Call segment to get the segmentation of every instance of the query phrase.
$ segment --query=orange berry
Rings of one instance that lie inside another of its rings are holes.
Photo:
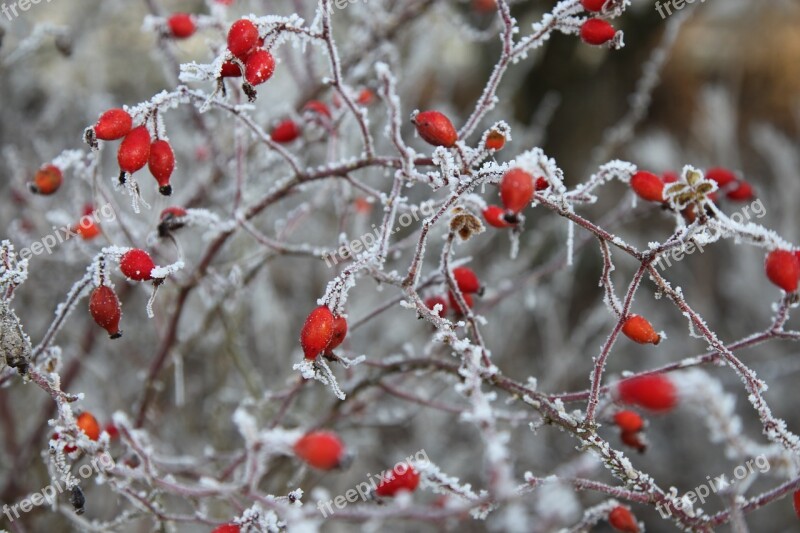
[[[622,332],[630,339],[640,344],[651,344],[655,345],[659,344],[661,337],[647,320],[638,315],[630,315],[625,321],[622,327]]]
[[[61,170],[54,165],[48,164],[39,169],[36,173],[33,180],[29,186],[33,193],[44,195],[50,195],[56,192],[63,182],[63,175]]]

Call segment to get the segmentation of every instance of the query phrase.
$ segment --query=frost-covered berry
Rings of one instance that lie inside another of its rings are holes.
[[[327,306],[323,305],[314,309],[308,316],[301,331],[300,342],[306,359],[314,360],[321,352],[327,349],[333,337],[334,329],[334,317],[330,310]]]
[[[313,431],[300,438],[293,446],[294,453],[301,459],[311,466],[321,470],[330,470],[338,467],[345,461],[345,448],[342,442],[335,433],[328,431]]]
[[[275,142],[283,144],[289,143],[295,140],[300,136],[301,130],[297,123],[291,119],[287,119],[282,121],[275,126],[270,134],[271,139]]]
[[[101,432],[100,426],[96,418],[88,411],[83,411],[77,418],[76,422],[79,429],[92,441],[97,441]]]
[[[124,276],[133,281],[147,281],[152,279],[151,272],[156,267],[150,255],[146,251],[139,249],[132,249],[124,253],[120,261],[120,269]]]
[[[100,116],[94,127],[94,132],[97,139],[108,141],[117,140],[123,138],[131,131],[133,123],[131,116],[128,112],[120,108],[114,108],[106,111]]]
[[[616,32],[613,26],[605,20],[598,18],[593,18],[584,22],[580,29],[580,36],[585,43],[592,45],[602,45],[612,40],[615,36]]]
[[[63,182],[63,173],[56,165],[49,164],[42,167],[37,171],[29,185],[31,192],[43,195],[50,195],[56,192],[60,187]]]
[[[665,185],[661,178],[654,174],[646,171],[639,171],[634,174],[630,181],[631,188],[638,196],[648,201],[661,203],[665,201],[663,194]]]
[[[148,162],[150,156],[151,138],[146,126],[142,125],[131,130],[124,138],[118,149],[117,157],[119,166],[121,171],[132,174],[144,167]]]
[[[258,85],[264,83],[272,77],[275,69],[275,62],[272,54],[268,51],[262,49],[258,49],[250,54],[245,62],[245,79],[252,85]]]
[[[674,408],[678,402],[677,390],[671,379],[662,374],[650,374],[648,375],[631,377],[620,381],[617,385],[617,392],[618,398],[623,404],[635,405],[656,412],[665,412]]]
[[[789,293],[797,291],[800,278],[800,263],[796,254],[786,250],[777,249],[772,251],[766,256],[765,263],[765,269],[768,279],[774,284]]]
[[[458,139],[458,134],[451,121],[443,114],[437,111],[425,111],[412,114],[411,121],[416,127],[418,133],[423,140],[434,146],[453,147]]]
[[[397,466],[385,476],[382,479],[376,490],[377,495],[383,497],[391,497],[402,491],[414,492],[419,485],[420,477],[419,473],[409,465],[402,464]]]
[[[500,192],[501,200],[505,208],[511,213],[516,214],[522,211],[532,200],[535,190],[535,183],[532,175],[519,168],[512,168],[505,173],[500,184]]]
[[[103,285],[94,289],[90,295],[89,306],[89,310],[92,317],[97,324],[108,332],[112,339],[120,337],[121,333],[119,329],[119,325],[121,317],[120,303],[113,289],[107,286]]]
[[[630,339],[640,344],[649,344],[658,345],[661,339],[660,335],[653,328],[649,321],[642,317],[634,314],[629,316],[625,321],[622,327],[622,332]]]
[[[148,167],[150,172],[156,180],[159,186],[159,192],[166,197],[172,194],[172,188],[170,184],[170,179],[175,167],[175,160],[174,153],[169,142],[160,138],[151,144],[148,162]]]
[[[228,48],[233,55],[240,59],[245,60],[250,53],[255,49],[258,44],[259,38],[259,33],[257,28],[254,23],[246,19],[240,19],[231,25],[227,38],[227,44]]]
[[[453,276],[456,283],[460,290],[464,293],[480,293],[482,287],[479,279],[474,271],[467,267],[458,267],[453,270]]]
[[[196,30],[196,26],[192,17],[186,13],[175,13],[168,18],[167,23],[172,36],[177,39],[184,39],[192,36]]]
[[[491,130],[486,138],[485,144],[485,148],[489,150],[500,151],[505,145],[506,141],[506,137],[500,132],[496,130]]]
[[[608,520],[610,525],[617,531],[625,533],[639,533],[639,527],[633,514],[628,508],[622,506],[618,506],[610,511]]]

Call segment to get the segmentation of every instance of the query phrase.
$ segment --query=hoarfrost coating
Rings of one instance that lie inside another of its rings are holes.
[[[27,530],[313,531],[465,529],[540,532],[605,529],[780,531],[797,527],[792,500],[800,501],[800,423],[794,391],[800,277],[797,83],[799,7],[790,2],[570,0],[547,3],[504,0],[368,0],[208,0],[178,14],[163,0],[56,2],[0,2],[0,228],[0,435],[0,528]]]

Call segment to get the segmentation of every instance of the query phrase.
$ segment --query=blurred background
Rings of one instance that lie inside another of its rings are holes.
[[[587,180],[600,163],[617,157],[656,172],[680,171],[684,165],[729,167],[753,185],[765,211],[755,221],[798,243],[800,87],[800,4],[796,1],[705,0],[663,20],[650,0],[637,0],[614,24],[625,32],[625,47],[617,52],[585,46],[577,37],[558,34],[507,73],[499,93],[501,104],[483,121],[481,131],[500,119],[511,124],[513,139],[497,157],[501,162],[538,145],[562,167],[568,187]],[[185,107],[171,112],[165,122],[178,160],[175,196],[166,202],[144,177],[144,197],[153,207],[135,214],[126,195],[111,190],[117,171],[113,150],[105,150],[98,184],[68,176],[58,197],[35,197],[25,186],[37,168],[68,149],[83,149],[82,133],[106,108],[139,103],[176,85],[175,61],[209,63],[225,31],[209,26],[187,41],[165,42],[142,26],[146,17],[174,12],[209,13],[204,1],[54,0],[34,5],[11,20],[0,13],[0,228],[19,249],[76,220],[103,189],[122,223],[133,229],[133,241],[112,223],[97,241],[74,240],[31,260],[29,277],[13,304],[34,344],[44,335],[57,305],[103,245],[148,246],[162,208],[194,199],[200,184],[208,184],[196,206],[230,217],[234,160],[232,119],[216,111],[206,114],[204,131]],[[215,472],[241,443],[230,414],[246,398],[263,421],[269,420],[279,406],[268,393],[285,389],[296,379],[290,365],[301,357],[296,332],[337,271],[319,260],[268,253],[244,233],[231,241],[191,297],[147,428],[160,454],[208,459],[208,472]],[[546,210],[530,210],[516,260],[505,233],[491,229],[457,250],[457,258],[468,258],[488,289],[475,308],[489,320],[482,331],[500,371],[520,382],[535,376],[539,390],[551,393],[586,390],[593,359],[614,324],[598,284],[602,263],[596,241],[577,231],[575,264],[566,266],[567,223]],[[403,112],[436,107],[461,124],[469,115],[500,53],[496,15],[469,2],[436,1],[420,16],[398,26],[393,46],[362,47],[371,20],[401,11],[400,1],[366,0],[334,12],[336,35],[344,61],[363,59],[348,75],[353,87],[376,87],[372,63],[387,60],[397,75]],[[408,403],[376,387],[355,396],[342,417],[331,392],[316,384],[306,387],[286,417],[287,428],[327,424],[339,431],[358,456],[348,471],[336,473],[299,472],[291,458],[274,461],[262,489],[279,495],[301,485],[312,504],[325,493],[338,495],[372,473],[422,449],[445,472],[484,487],[480,433],[453,414]],[[155,320],[146,319],[147,289],[116,280],[123,305],[123,338],[112,343],[94,326],[82,301],[58,337],[60,372],[67,391],[86,393],[81,405],[106,423],[116,410],[134,414],[145,372],[157,351],[178,291],[170,282],[158,292]],[[779,292],[763,275],[763,250],[724,241],[674,264],[665,274],[724,341],[731,342],[768,326]],[[662,486],[684,492],[741,464],[710,438],[703,410],[688,408],[649,420],[647,453],[630,457]],[[38,389],[14,379],[0,389],[0,502],[11,503],[49,483],[41,454],[47,451],[52,402]],[[290,241],[334,246],[341,231],[357,237],[381,220],[382,208],[356,203],[360,193],[333,179],[294,195],[256,220],[261,231]],[[668,336],[658,349],[618,342],[610,359],[607,379],[706,352],[705,343],[688,335],[686,319],[646,284],[633,307]],[[574,438],[548,427],[530,431],[536,416],[508,424],[515,475],[547,476],[564,469],[613,484],[611,476],[576,450]],[[397,304],[352,332],[343,346],[347,353],[379,360],[399,355],[447,356],[447,351],[431,341],[431,326]],[[300,73],[310,63],[321,78],[329,72],[319,48],[281,47],[277,74],[259,93],[252,115],[265,129],[302,107],[313,88]],[[641,248],[670,236],[675,221],[662,211],[634,205],[623,183],[604,186],[598,203],[580,212]],[[800,431],[795,389],[800,363],[795,345],[776,341],[736,353],[770,385],[766,400],[792,431]],[[535,491],[527,502],[531,531],[553,531],[579,521],[583,508],[601,501],[597,494]],[[625,116],[644,69],[657,49],[666,53],[651,100],[630,138],[616,145],[603,144],[609,130]],[[450,378],[434,374],[392,376],[387,383],[438,402],[464,406]],[[254,145],[249,151],[247,200],[257,199],[286,172],[279,161]],[[735,373],[722,366],[704,368],[736,402],[746,436],[767,444]],[[401,293],[365,277],[351,293],[347,310],[352,324]],[[298,154],[308,166],[358,153],[360,141],[352,125],[333,148],[315,133]],[[247,13],[313,16],[313,1],[238,1],[230,8],[227,21]],[[798,531],[789,498],[747,516],[752,531]],[[14,525],[26,531],[69,531],[69,503],[61,502],[61,513],[38,508]],[[87,519],[112,520],[127,504],[102,486],[87,485]],[[524,36],[556,2],[532,0],[512,4]],[[190,273],[209,243],[201,229],[178,235]],[[419,225],[404,229],[387,269],[407,270]],[[385,108],[378,103],[368,111],[381,154],[395,154],[384,134]],[[500,512],[486,522],[458,521],[440,527],[473,531],[506,529]],[[645,506],[633,506],[649,532],[676,530]],[[618,253],[615,279],[620,297],[637,265]],[[746,494],[754,495],[787,479],[777,468],[753,481]],[[366,169],[353,175],[388,194],[391,175]],[[430,240],[426,273],[438,267],[441,227]],[[175,260],[175,248],[162,242],[152,248],[159,265]],[[386,525],[392,531],[436,530],[431,526],[399,521]],[[119,531],[149,531],[152,522],[140,517]],[[368,368],[338,373],[344,384],[356,383]],[[407,193],[414,202],[430,197],[430,189],[418,185]],[[407,140],[421,153],[429,149],[404,125]],[[679,31],[672,47],[661,46],[670,23]],[[497,408],[522,413],[525,409],[501,396]],[[329,523],[325,530],[349,531],[361,524]],[[702,506],[708,513],[726,508],[719,497]],[[211,505],[210,512],[225,522],[232,510]],[[188,503],[165,498],[164,504],[188,512]],[[744,205],[722,201],[719,208],[733,214]],[[613,446],[623,447],[612,428],[603,429]],[[428,491],[414,497],[431,505],[438,497]],[[497,192],[490,186],[481,195],[493,203]],[[212,91],[211,83],[191,84]]]

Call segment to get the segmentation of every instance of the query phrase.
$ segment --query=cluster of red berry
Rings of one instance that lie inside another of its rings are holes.
[[[94,145],[94,139],[113,141],[122,139],[117,154],[117,159],[120,170],[120,182],[124,183],[129,175],[132,175],[146,165],[159,186],[159,192],[164,195],[171,195],[172,191],[170,180],[175,167],[175,157],[170,143],[164,139],[152,139],[146,124],[142,124],[135,127],[131,115],[122,108],[114,108],[103,113],[87,137],[90,143]]]
[[[120,301],[112,288],[103,284],[96,287],[91,293],[89,301],[89,310],[92,317],[98,325],[107,331],[112,339],[119,338],[122,334],[119,328],[121,317]],[[153,279],[151,272],[156,266],[151,257],[146,251],[139,249],[131,249],[123,254],[120,261],[120,270],[125,277],[133,281],[148,281]]]

